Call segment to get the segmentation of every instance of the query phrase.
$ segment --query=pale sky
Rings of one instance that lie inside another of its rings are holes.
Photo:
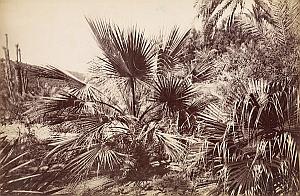
[[[84,16],[109,19],[122,26],[129,27],[135,24],[145,30],[148,35],[158,35],[161,29],[167,29],[175,25],[179,25],[183,30],[191,27],[195,13],[193,7],[194,0],[0,0],[0,46],[5,46],[5,32],[9,35],[10,54],[13,60],[15,59],[15,44],[19,42],[22,52],[22,60],[27,63],[39,65],[45,65],[50,64],[68,70],[81,71],[86,71],[88,67],[87,63],[96,57],[100,52],[89,28]],[[1,50],[1,57],[5,56]]]

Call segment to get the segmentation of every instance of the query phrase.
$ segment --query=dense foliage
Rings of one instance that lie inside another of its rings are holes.
[[[50,194],[69,184],[76,185],[86,179],[94,177],[109,178],[108,183],[102,185],[108,190],[116,186],[121,188],[133,183],[142,189],[161,190],[171,189],[179,194],[201,194],[200,188],[204,186],[212,187],[209,193],[213,195],[279,195],[299,192],[299,129],[299,89],[298,72],[300,59],[298,35],[300,4],[281,0],[266,1],[254,0],[251,9],[246,9],[244,0],[219,0],[207,1],[203,0],[195,3],[202,26],[200,30],[192,29],[182,33],[178,27],[174,27],[167,35],[161,35],[159,39],[150,39],[138,28],[121,29],[118,25],[99,19],[86,19],[101,52],[98,58],[90,67],[91,77],[83,81],[70,74],[53,67],[39,68],[32,68],[30,75],[66,83],[63,87],[36,97],[26,104],[29,109],[23,114],[27,135],[12,141],[3,137],[0,154],[0,193],[23,193]],[[41,142],[33,132],[33,123],[42,123],[50,129],[51,134]],[[23,171],[25,175],[15,174],[16,170]],[[101,195],[101,191],[85,193]],[[24,184],[24,189],[17,188],[20,183]],[[31,155],[39,153],[39,157],[35,158]]]

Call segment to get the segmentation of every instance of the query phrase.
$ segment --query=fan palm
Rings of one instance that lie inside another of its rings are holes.
[[[219,181],[217,188],[214,193],[218,194],[224,191],[229,194],[235,195],[242,194],[250,195],[257,194],[266,194],[277,195],[293,191],[299,191],[299,156],[297,152],[298,145],[295,140],[299,135],[299,123],[297,115],[297,92],[291,80],[268,84],[266,81],[250,81],[248,85],[244,89],[243,93],[237,99],[233,108],[232,106],[233,113],[228,115],[216,107],[209,107],[201,117],[207,130],[203,133],[206,143],[201,155],[204,159],[198,159],[202,165],[206,166]]]
[[[136,108],[137,102],[136,97],[137,83],[137,79],[145,82],[150,80],[153,75],[155,62],[154,61],[156,53],[155,49],[154,44],[146,39],[143,32],[134,28],[133,28],[127,33],[123,30],[116,26],[106,22],[99,20],[95,20],[87,19],[87,21],[94,34],[98,44],[103,53],[103,57],[98,58],[103,61],[101,69],[106,72],[104,73],[113,77],[126,79],[131,92],[131,106],[130,110],[132,115],[136,116],[137,114]]]
[[[145,171],[152,168],[151,163],[154,160],[177,161],[184,155],[185,149],[184,137],[179,135],[173,125],[166,122],[167,115],[155,115],[166,109],[177,111],[187,107],[188,101],[191,97],[192,93],[192,88],[187,86],[175,86],[184,81],[176,80],[172,80],[167,86],[174,97],[177,96],[177,101],[173,103],[173,97],[167,97],[172,101],[160,99],[165,92],[158,88],[151,99],[153,105],[145,110],[139,119],[126,115],[116,107],[95,99],[91,100],[83,97],[79,98],[74,94],[78,91],[74,91],[51,98],[45,98],[37,102],[35,107],[28,112],[33,119],[43,114],[45,122],[52,124],[63,123],[67,129],[66,132],[75,132],[79,134],[75,137],[70,139],[61,139],[61,141],[53,142],[54,149],[49,153],[48,157],[54,162],[59,161],[66,164],[62,171],[70,173],[68,180],[74,179],[76,183],[92,169],[96,167],[98,172],[105,170],[117,170],[122,169],[122,165],[126,164],[133,165],[136,169],[131,171]],[[155,125],[149,126],[150,122],[155,123]],[[143,158],[141,160],[141,155],[148,155]],[[56,177],[62,177],[58,173]],[[178,92],[173,90],[179,88]],[[164,106],[165,103],[169,105]]]
[[[144,179],[156,173],[157,164],[152,163],[158,161],[158,166],[165,170],[165,166],[172,161],[180,161],[184,155],[188,140],[178,133],[178,126],[172,118],[174,114],[191,109],[196,115],[198,107],[192,104],[195,94],[191,82],[186,79],[178,79],[167,70],[162,74],[158,74],[157,66],[172,68],[174,64],[181,64],[181,51],[188,33],[179,36],[177,28],[173,29],[165,44],[156,45],[154,41],[146,39],[143,32],[134,28],[127,31],[121,29],[117,26],[100,20],[86,19],[102,52],[102,56],[98,58],[101,62],[91,68],[96,75],[95,80],[100,79],[100,88],[97,83],[87,82],[80,82],[81,85],[73,85],[71,90],[62,90],[57,96],[40,98],[34,103],[32,108],[25,113],[33,119],[41,118],[48,124],[61,124],[66,128],[66,132],[77,133],[73,138],[53,138],[52,144],[53,149],[46,157],[42,165],[48,162],[55,164],[62,163],[63,167],[61,173],[55,172],[52,179],[47,182],[47,186],[56,178],[64,178],[68,181],[78,182],[92,170],[96,170],[98,174],[109,171],[118,171],[128,180]],[[75,82],[74,77],[52,68],[48,68],[49,76],[44,69],[40,76]],[[106,93],[112,89],[103,90],[107,84],[120,94],[124,101],[126,108],[120,99],[114,100]],[[60,74],[56,78],[54,71]],[[107,79],[106,83],[102,78]]]

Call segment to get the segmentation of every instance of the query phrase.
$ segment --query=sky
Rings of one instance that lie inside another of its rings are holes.
[[[11,59],[15,60],[15,44],[19,44],[22,51],[22,62],[38,65],[52,65],[67,70],[83,72],[88,71],[88,63],[101,53],[100,52],[87,23],[84,16],[110,20],[119,25],[126,28],[136,25],[142,29],[149,35],[158,35],[161,29],[168,29],[176,25],[180,26],[182,30],[189,29],[192,25],[195,14],[193,7],[194,0],[0,0],[0,45],[5,46],[5,34],[7,33],[9,37],[9,44]],[[4,57],[4,53],[2,49],[0,57]]]

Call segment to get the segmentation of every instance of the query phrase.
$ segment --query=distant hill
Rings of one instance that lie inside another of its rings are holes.
[[[77,78],[83,81],[85,81],[85,80],[87,76],[87,74],[73,71],[67,71]]]

